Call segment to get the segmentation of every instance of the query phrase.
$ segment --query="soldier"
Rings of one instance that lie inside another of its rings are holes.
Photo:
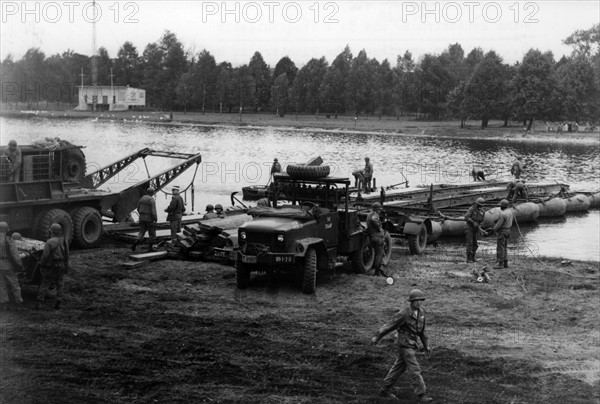
[[[522,158],[523,157],[519,156],[516,161],[512,164],[511,169],[511,174],[514,175],[515,179],[519,179],[521,176],[523,172],[524,167],[522,162]]]
[[[512,194],[511,203],[513,204],[516,202],[517,198],[522,198],[528,201],[528,193],[527,189],[525,185],[525,180],[521,180],[516,183],[514,188],[514,192]]]
[[[409,297],[410,305],[404,309],[399,311],[389,322],[382,326],[371,340],[372,344],[375,344],[385,335],[393,331],[397,331],[397,337],[398,353],[395,361],[384,379],[382,388],[380,392],[381,397],[398,399],[390,390],[400,376],[407,370],[413,377],[412,383],[420,402],[431,402],[433,399],[426,394],[426,386],[421,375],[421,370],[416,358],[416,353],[418,349],[417,336],[419,336],[425,352],[429,354],[428,338],[425,329],[425,312],[421,307],[421,302],[425,300],[425,294],[418,289],[413,289],[410,293]]]
[[[203,217],[203,220],[218,218],[218,216],[214,211],[214,207],[212,204],[208,204],[206,207],[206,212]]]
[[[512,199],[515,193],[516,183],[515,181],[509,181],[507,185],[507,195],[505,199],[509,200],[513,200]]]
[[[171,236],[171,240],[176,240],[177,235],[181,230],[181,222],[183,214],[185,211],[185,204],[179,192],[180,191],[178,186],[173,186],[172,191],[172,197],[171,201],[169,205],[165,210],[168,214],[166,219],[170,222]]]
[[[216,204],[215,207],[215,213],[217,214],[218,218],[225,218],[226,215],[221,204]]]
[[[22,162],[22,153],[15,140],[11,140],[8,144],[8,149],[4,153],[4,158],[8,161],[10,165],[10,169],[9,173],[8,182],[19,182],[20,178],[20,174]]]
[[[473,180],[474,182],[481,181],[485,181],[485,174],[482,168],[473,167],[471,174],[472,174]]]
[[[480,226],[484,219],[485,213],[483,209],[485,201],[483,198],[478,198],[476,202],[469,208],[465,216],[466,226],[465,230],[467,255],[466,262],[475,262],[477,261],[475,257],[478,247],[477,238],[477,233],[480,232],[484,233]]]
[[[13,239],[7,236],[9,229],[7,222],[0,222],[0,298],[1,310],[7,310],[9,301],[9,289],[12,293],[15,304],[18,308],[23,308],[23,301],[17,275],[17,271],[25,271],[16,246]]]
[[[274,158],[274,161],[271,167],[271,172],[270,174],[272,179],[275,173],[281,173],[282,169],[282,168],[277,158]]]
[[[373,166],[371,162],[370,164],[370,159],[369,157],[365,157],[365,168],[363,169],[364,183],[363,181],[364,192],[366,193],[370,193],[371,189],[371,185],[373,176]]]
[[[147,194],[141,197],[138,203],[137,209],[139,214],[139,233],[131,248],[135,252],[138,244],[143,241],[146,232],[148,232],[149,251],[154,251],[153,246],[156,236],[156,227],[157,217],[156,204],[153,196],[155,192],[155,188],[149,187],[146,192]]]
[[[52,285],[56,285],[56,297],[54,309],[60,309],[63,298],[64,275],[68,273],[69,248],[65,239],[62,235],[62,229],[59,224],[55,223],[50,226],[51,237],[45,244],[40,262],[41,271],[43,278],[38,290],[36,307],[36,311],[42,308],[42,304],[48,291]]]
[[[495,269],[508,268],[508,257],[507,246],[511,228],[513,223],[513,215],[512,210],[508,208],[509,202],[504,198],[500,203],[501,211],[499,219],[494,226],[492,231],[497,234],[497,265],[493,267]]]
[[[374,202],[372,206],[372,211],[367,216],[366,224],[367,228],[366,232],[369,238],[370,243],[374,250],[375,257],[373,265],[374,271],[374,276],[378,276],[381,275],[387,277],[387,276],[381,269],[381,263],[384,252],[385,234],[381,224],[381,221],[379,216],[382,211],[382,205],[378,202]]]

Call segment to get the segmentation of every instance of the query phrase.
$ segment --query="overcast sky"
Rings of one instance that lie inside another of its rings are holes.
[[[253,1],[110,1],[96,1],[95,10],[92,1],[2,1],[1,48],[2,59],[11,54],[16,61],[30,48],[38,47],[48,56],[69,50],[88,55],[92,53],[92,21],[96,19],[97,47],[104,46],[113,58],[122,44],[128,40],[136,46],[140,55],[148,43],[157,41],[166,29],[175,33],[186,49],[194,53],[207,49],[219,61],[229,61],[236,66],[248,62],[255,51],[259,51],[272,68],[282,56],[288,55],[300,68],[312,57],[325,56],[330,63],[347,43],[355,56],[363,48],[368,55],[381,61],[386,58],[394,65],[397,56],[409,49],[415,60],[426,53],[439,53],[457,41],[467,53],[475,47],[481,47],[484,51],[495,50],[509,63],[519,61],[530,48],[553,51],[556,59],[571,53],[571,48],[562,44],[562,40],[577,29],[588,29],[600,22],[600,1],[440,1]]]

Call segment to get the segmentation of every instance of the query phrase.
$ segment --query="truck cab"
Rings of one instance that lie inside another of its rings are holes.
[[[293,271],[302,276],[302,289],[304,293],[314,293],[316,286],[317,272],[331,269],[336,265],[337,257],[342,256],[350,258],[357,273],[365,273],[372,268],[374,255],[357,210],[348,207],[348,198],[350,182],[348,178],[329,177],[304,179],[291,177],[286,174],[275,174],[274,181],[273,207],[260,207],[252,208],[247,212],[255,218],[241,226],[238,231],[239,249],[236,260],[236,280],[238,289],[245,289],[248,285],[251,272],[261,272],[272,273],[282,271]],[[277,195],[286,195],[286,202],[278,200]],[[392,251],[389,244],[385,255]]]

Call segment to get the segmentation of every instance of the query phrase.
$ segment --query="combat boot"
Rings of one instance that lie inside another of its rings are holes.
[[[56,301],[53,307],[56,310],[60,310],[61,308],[61,301]]]

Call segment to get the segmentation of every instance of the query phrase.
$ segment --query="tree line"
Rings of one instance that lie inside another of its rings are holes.
[[[534,120],[568,121],[596,121],[600,113],[600,23],[587,30],[578,30],[563,41],[574,48],[572,54],[556,61],[552,53],[531,49],[515,65],[509,65],[494,51],[485,52],[478,47],[466,54],[459,43],[452,44],[440,54],[426,54],[416,62],[408,50],[392,62],[368,57],[364,49],[354,56],[348,45],[329,63],[325,57],[311,59],[300,68],[287,56],[282,57],[274,67],[269,66],[257,50],[246,64],[235,67],[227,61],[218,63],[209,51],[189,52],[172,32],[166,31],[158,41],[148,44],[140,55],[136,47],[128,41],[121,46],[115,58],[111,58],[104,47],[99,48],[96,57],[97,85],[131,86],[146,89],[147,107],[165,110],[235,112],[246,111],[284,113],[389,115],[396,116],[411,114],[426,119],[460,118],[463,124],[467,119],[479,119],[484,129],[491,119],[519,120],[531,126]],[[74,103],[84,67],[83,84],[92,85],[91,57],[70,51],[48,57],[38,48],[32,48],[17,62],[10,55],[2,61],[2,101],[6,103],[26,102],[30,107],[41,102]]]

